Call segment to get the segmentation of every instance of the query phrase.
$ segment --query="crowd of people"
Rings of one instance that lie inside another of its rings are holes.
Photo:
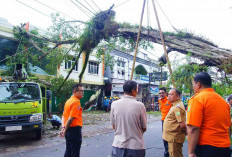
[[[103,103],[103,107],[102,105],[104,111],[109,112],[111,107],[112,102],[113,102],[119,99],[119,97],[104,97]]]
[[[196,74],[192,82],[195,95],[189,100],[187,111],[186,110],[183,103],[180,98],[182,93],[174,87],[167,92],[166,88],[159,88],[159,102],[162,115],[161,119],[162,125],[163,141],[165,150],[164,153],[164,157],[183,157],[182,149],[186,136],[188,141],[188,157],[230,157],[230,128],[231,124],[230,105],[219,95],[213,90],[211,77],[208,73],[203,72]],[[112,102],[111,105],[110,121],[114,130],[114,138],[112,146],[112,157],[144,157],[146,153],[145,148],[143,135],[147,128],[147,122],[146,109],[143,103],[136,100],[136,96],[138,92],[136,81],[127,80],[123,86],[124,95],[118,100]],[[83,97],[84,91],[83,87],[80,83],[73,86],[73,96],[65,103],[62,119],[62,130],[59,135],[66,138],[66,146],[65,157],[79,157],[82,140],[82,135],[81,131],[83,122],[82,121],[82,110],[80,100]],[[232,96],[228,98],[228,102],[232,103]]]

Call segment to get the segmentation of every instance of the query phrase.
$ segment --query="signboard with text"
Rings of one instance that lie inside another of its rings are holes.
[[[152,82],[157,81],[161,81],[161,74],[162,76],[162,81],[166,81],[167,79],[167,71],[164,72],[160,73],[162,72],[157,72],[149,73],[150,81]]]
[[[149,76],[145,75],[140,75],[140,80],[147,81],[149,82]]]

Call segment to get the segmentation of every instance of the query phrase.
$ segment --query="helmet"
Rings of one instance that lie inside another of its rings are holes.
[[[118,99],[118,97],[115,98]]]
[[[108,97],[103,97],[106,99]]]
[[[112,97],[109,98],[112,99]]]
[[[115,99],[115,97],[112,98]]]

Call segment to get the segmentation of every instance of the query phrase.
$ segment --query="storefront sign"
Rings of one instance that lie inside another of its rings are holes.
[[[149,76],[145,75],[140,75],[140,79],[144,81],[148,81],[149,83]]]
[[[151,86],[150,88],[150,92],[153,94],[158,94],[159,92],[159,88],[156,86]]]

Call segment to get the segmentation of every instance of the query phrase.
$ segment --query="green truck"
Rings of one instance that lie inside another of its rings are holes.
[[[46,88],[36,83],[26,82],[0,82],[0,134],[4,134],[3,135],[21,132],[31,131],[35,133],[35,138],[39,140],[42,135],[43,121],[43,113],[46,113]]]

